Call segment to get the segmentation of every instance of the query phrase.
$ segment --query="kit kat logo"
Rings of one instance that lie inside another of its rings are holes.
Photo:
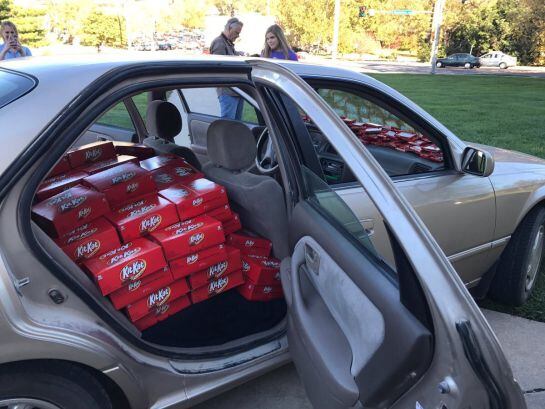
[[[72,193],[70,191],[66,191],[60,195],[54,197],[50,200],[48,201],[48,205],[50,206],[54,206],[62,202],[67,199],[71,198],[72,197]]]
[[[150,232],[154,230],[160,225],[162,221],[162,217],[159,215],[153,215],[141,221],[140,228],[140,232]]]
[[[193,173],[192,169],[188,168],[181,167],[177,167],[176,166],[175,171],[178,176],[184,177],[189,175]]]
[[[154,179],[157,183],[162,184],[166,184],[171,183],[174,179],[169,175],[165,173],[161,173],[154,177]]]
[[[189,244],[190,246],[194,246],[199,244],[203,241],[205,237],[204,233],[200,232],[191,236],[189,240]]]
[[[142,282],[141,280],[137,280],[137,281],[130,282],[127,288],[129,292],[132,292],[136,290],[140,287]]]
[[[94,228],[86,231],[84,231],[76,235],[72,236],[68,239],[66,243],[67,245],[73,243],[73,242],[81,240],[90,236],[97,232],[98,228]]]
[[[85,154],[85,161],[95,161],[102,156],[102,149],[97,147],[86,151]]]
[[[138,189],[139,185],[139,183],[137,182],[133,182],[135,183],[128,184],[126,188],[126,192],[129,193],[133,193]]]
[[[212,278],[219,277],[224,274],[228,267],[228,261],[224,261],[210,267],[208,271],[208,278]]]
[[[87,207],[80,210],[79,209],[78,215],[78,219],[80,219],[85,218],[89,216],[91,212],[92,211],[90,207]]]
[[[99,240],[92,240],[88,242],[77,247],[75,251],[75,257],[76,259],[85,258],[89,258],[96,254],[100,248],[101,244]]]
[[[199,258],[198,254],[192,254],[186,258],[186,262],[188,265],[197,262]]]
[[[253,247],[255,245],[255,241],[251,240],[246,240],[244,244],[247,247]]]
[[[229,280],[229,277],[223,277],[210,283],[208,288],[209,292],[209,294],[215,294],[219,293],[225,289],[228,284]]]
[[[165,287],[153,293],[148,297],[147,302],[148,309],[149,309],[155,306],[155,307],[159,307],[166,303],[170,297],[171,293],[171,291],[170,287]]]
[[[273,290],[273,288],[269,286],[265,286],[263,289],[263,293],[266,294],[270,294]]]
[[[194,206],[198,206],[202,204],[203,202],[203,198],[201,197],[199,198],[197,198],[192,201],[192,205]]]
[[[250,269],[250,264],[243,260],[242,263],[242,268],[244,272],[248,272]]]
[[[133,170],[129,172],[123,173],[124,174],[114,176],[111,180],[112,185],[115,185],[121,183],[126,182],[130,180],[136,176],[136,174]]]
[[[120,276],[121,281],[124,282],[130,279],[132,281],[136,280],[145,272],[146,266],[146,261],[141,259],[130,262],[121,269]]]
[[[59,206],[59,210],[62,214],[63,213],[76,208],[86,201],[87,197],[85,196],[80,196],[63,203]]]

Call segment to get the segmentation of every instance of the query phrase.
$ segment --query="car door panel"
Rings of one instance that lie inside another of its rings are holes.
[[[190,113],[187,117],[188,118],[190,139],[191,144],[190,147],[198,156],[201,160],[201,156],[207,158],[207,135],[208,127],[218,118],[214,116],[194,113]]]
[[[429,363],[432,353],[432,335],[401,303],[396,283],[382,271],[380,266],[364,256],[341,232],[333,227],[309,203],[299,203],[295,209],[289,238],[296,243],[289,272],[283,264],[282,279],[290,288],[284,289],[291,294],[287,297],[289,314],[288,325],[288,337],[293,358],[307,388],[313,391],[312,396],[320,396],[312,402],[318,408],[347,408],[362,404],[371,406],[392,398],[408,387],[411,381],[406,375],[412,372],[421,374]]]

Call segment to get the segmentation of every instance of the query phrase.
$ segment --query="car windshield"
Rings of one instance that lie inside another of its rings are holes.
[[[34,87],[35,81],[23,75],[8,71],[0,70],[0,108],[4,107],[26,93]]]

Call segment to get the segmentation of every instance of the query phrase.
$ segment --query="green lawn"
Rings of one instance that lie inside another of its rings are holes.
[[[372,74],[375,78],[391,86],[410,98],[434,116],[462,139],[519,151],[545,158],[545,79],[495,76],[437,75],[385,74]],[[545,322],[545,275],[543,267],[531,299],[524,306],[516,308],[508,307],[486,300],[479,303],[484,307],[521,316],[527,318]]]

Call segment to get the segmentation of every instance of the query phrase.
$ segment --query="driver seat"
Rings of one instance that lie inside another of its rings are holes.
[[[272,241],[274,256],[281,259],[289,255],[288,238],[288,224],[283,189],[277,181],[269,176],[252,174],[247,170],[255,163],[256,153],[255,137],[247,126],[240,122],[229,120],[219,119],[210,125],[207,132],[207,152],[211,163],[203,171],[209,179],[225,187],[234,211],[239,213],[242,226]]]

